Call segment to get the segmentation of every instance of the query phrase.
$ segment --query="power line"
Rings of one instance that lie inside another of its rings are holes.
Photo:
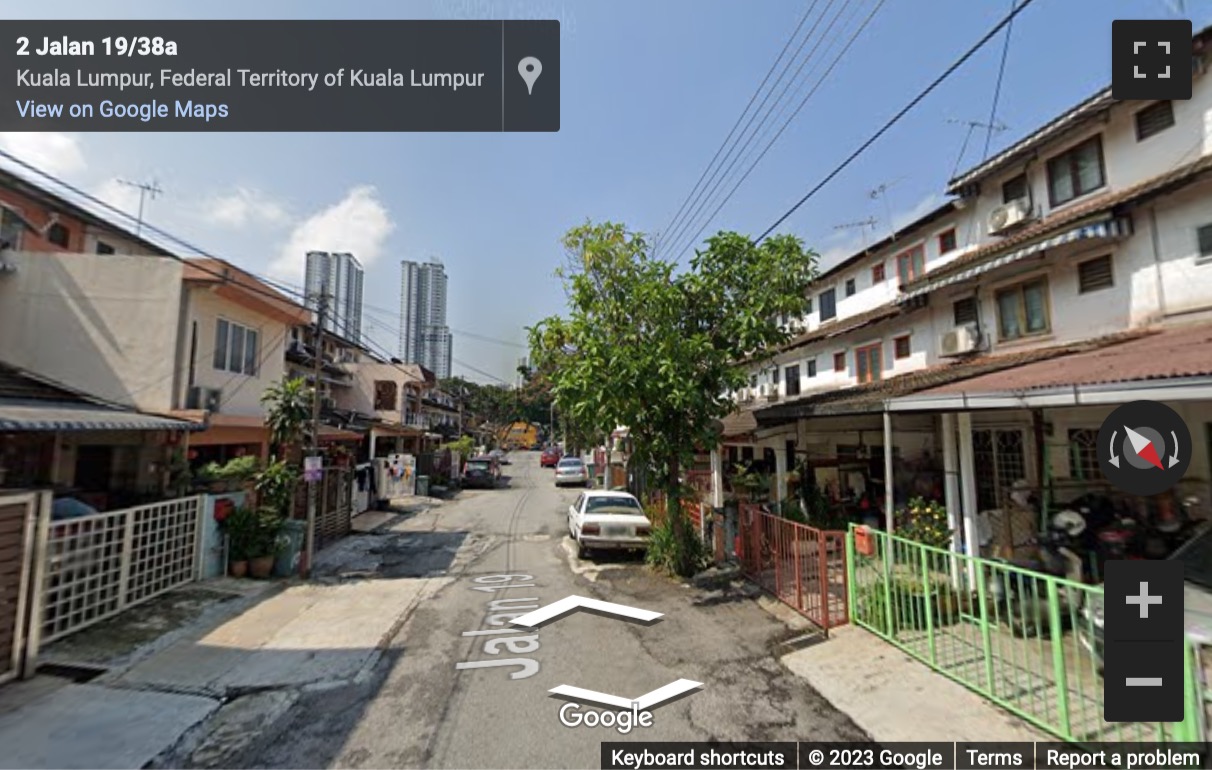
[[[885,0],[880,0],[850,37],[797,107],[767,144],[760,154],[753,162],[711,214],[687,245],[683,249],[694,244],[713,220],[766,155],[819,88],[825,81],[885,3]]]
[[[924,89],[821,181],[811,189],[757,238],[755,242],[760,243],[835,177],[839,174],[938,87],[982,48],[1020,13],[1034,2],[1034,0],[1023,0],[1014,9]]]
[[[813,24],[793,56],[784,67],[782,72],[761,101],[753,115],[749,115],[749,120],[731,148],[720,162],[720,164],[708,179],[707,187],[703,188],[688,214],[670,236],[670,239],[677,243],[694,225],[698,220],[699,213],[714,199],[715,194],[727,180],[728,175],[731,175],[733,167],[736,167],[737,161],[741,159],[741,154],[733,155],[734,150],[744,141],[744,145],[741,149],[741,153],[745,152],[759,132],[764,129],[774,111],[787,93],[788,89],[799,76],[806,64],[812,60],[826,35],[818,36],[816,44],[796,69],[795,73],[774,99],[774,103],[761,117],[760,121],[753,133],[749,133],[749,128],[753,123],[757,116],[766,105],[774,91],[783,80],[784,76],[790,71],[791,67],[811,40],[825,16],[837,0],[829,0],[829,5],[825,6],[824,10]],[[833,29],[833,26],[851,0],[846,0],[834,18],[834,21],[829,23],[829,29]],[[675,257],[685,250],[684,246],[674,252]],[[724,176],[719,176],[722,169]],[[724,164],[728,164],[725,170]]]
[[[996,119],[1009,50],[1011,42],[1013,26],[1013,18],[1007,25],[990,111],[982,161],[988,158],[989,153],[996,123]],[[1010,0],[1012,10],[1016,0]]]
[[[670,232],[727,145],[770,78],[776,68],[787,52],[815,7],[819,0],[813,0],[812,4],[802,17],[781,51],[768,70],[722,143],[667,226],[658,236],[653,246],[653,253],[657,252],[665,241],[665,234]]]

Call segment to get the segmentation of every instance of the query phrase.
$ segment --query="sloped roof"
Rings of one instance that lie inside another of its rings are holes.
[[[759,425],[772,425],[800,417],[831,415],[859,414],[882,410],[885,400],[920,393],[927,390],[1028,364],[1120,344],[1147,334],[1144,330],[1114,334],[1081,342],[994,355],[984,355],[929,367],[871,383],[814,393],[767,408],[756,410],[755,417]]]

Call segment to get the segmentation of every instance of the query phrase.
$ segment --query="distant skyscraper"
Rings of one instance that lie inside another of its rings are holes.
[[[305,285],[308,307],[314,310],[318,307],[318,299],[321,294],[328,294],[328,303],[323,324],[325,330],[353,342],[361,343],[361,327],[363,296],[363,270],[359,262],[352,254],[314,251],[307,253]]]
[[[441,262],[435,258],[426,263],[401,261],[401,313],[399,355],[404,362],[418,364],[433,372],[439,378],[450,377],[452,358],[452,337],[446,322],[447,277]]]

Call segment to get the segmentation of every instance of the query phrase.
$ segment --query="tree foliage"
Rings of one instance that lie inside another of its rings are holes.
[[[569,264],[558,272],[566,285],[569,307],[567,316],[546,318],[529,330],[533,365],[549,379],[557,408],[577,424],[608,431],[621,424],[630,427],[636,459],[665,474],[666,486],[673,500],[678,497],[680,468],[691,459],[696,447],[716,445],[719,423],[734,407],[727,393],[745,384],[745,361],[766,360],[789,337],[777,319],[802,316],[807,309],[806,288],[816,274],[816,255],[793,236],[775,236],[757,245],[748,237],[726,231],[710,238],[682,272],[675,263],[650,256],[646,238],[618,223],[586,223],[569,231],[563,239]]]

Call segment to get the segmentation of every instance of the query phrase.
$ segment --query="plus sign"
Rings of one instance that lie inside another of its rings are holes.
[[[1140,584],[1140,595],[1127,597],[1127,603],[1139,605],[1140,619],[1148,619],[1149,605],[1155,604],[1161,605],[1163,600],[1161,596],[1150,596],[1148,593],[1148,583],[1143,580]]]

